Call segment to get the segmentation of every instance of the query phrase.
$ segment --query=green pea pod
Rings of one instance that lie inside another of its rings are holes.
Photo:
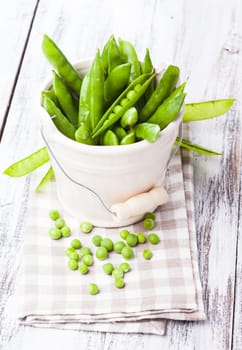
[[[130,132],[121,140],[120,145],[126,145],[135,143],[135,133],[136,132],[132,131]]]
[[[117,126],[115,127],[114,128],[114,132],[117,136],[119,140],[122,140],[127,134],[127,133],[124,128],[120,127],[121,126]]]
[[[155,112],[148,121],[150,123],[157,124],[159,125],[161,130],[165,128],[169,123],[173,121],[178,114],[183,104],[185,97],[185,93],[183,92],[185,87],[185,83],[183,83],[183,84],[173,91],[173,93],[168,97],[165,100]]]
[[[221,99],[223,100],[218,100],[208,101],[197,103],[186,104],[183,118],[183,122],[187,122],[203,120],[217,117],[224,114],[228,111],[235,101],[235,99]]]
[[[116,123],[121,116],[131,107],[135,104],[144,93],[154,75],[146,74],[142,74],[144,75],[139,76],[136,80],[129,84],[127,88],[124,90],[103,115],[93,132],[93,136],[95,137],[103,133],[110,126]],[[119,106],[120,112],[118,115],[115,110]]]
[[[138,120],[138,113],[136,108],[134,107],[132,107],[126,111],[121,118],[120,123],[121,125],[124,129],[127,128],[133,127],[137,122]]]
[[[44,34],[42,44],[42,50],[47,59],[52,66],[56,69],[58,73],[76,94],[79,97],[80,90],[82,82],[82,80],[77,72],[54,42],[51,38]]]
[[[7,168],[3,173],[9,176],[14,177],[19,177],[24,176],[30,173],[49,161],[49,156],[48,152],[47,147],[43,147],[30,155],[14,163]]]
[[[63,80],[53,71],[53,86],[54,92],[58,100],[62,110],[65,114],[71,123],[76,127],[77,127],[78,119],[78,111],[77,109],[76,102],[73,97]]]
[[[139,138],[144,139],[152,143],[156,141],[158,138],[160,134],[160,129],[159,125],[145,122],[136,125],[135,130],[136,137]]]
[[[75,139],[75,128],[63,114],[61,111],[49,97],[45,96],[44,95],[43,102],[43,106],[50,116],[53,117],[52,120],[59,131],[63,134],[69,138],[74,139]]]
[[[118,46],[114,37],[113,35],[110,39],[109,45],[108,48],[108,74],[110,74],[115,67],[122,64],[122,61],[119,46]]]
[[[130,42],[119,39],[119,45],[122,58],[127,62],[131,63],[131,68],[130,79],[129,81],[131,82],[141,75],[141,71],[140,64],[136,51],[134,47]]]
[[[150,55],[149,49],[147,47],[143,63],[142,62],[141,68],[142,74],[149,73],[153,73],[154,71],[154,69],[152,61]],[[155,79],[153,79],[150,84],[145,93],[145,100],[148,101],[148,100],[152,94],[155,88]]]
[[[193,144],[192,142],[188,140],[182,139],[181,144],[180,142],[178,138],[177,138],[175,143],[178,144],[180,144],[181,147],[186,149],[190,151],[193,151],[204,155],[213,156],[217,156],[222,154],[215,151],[210,150],[201,146],[197,144]]]
[[[113,69],[108,76],[104,83],[104,97],[106,102],[108,103],[113,102],[114,99],[117,98],[122,91],[126,86],[129,80],[130,72],[130,67],[131,67],[129,63],[128,63],[117,66]]]
[[[107,72],[108,70],[108,55],[109,47],[111,42],[114,37],[112,34],[111,36],[104,46],[103,50],[102,51],[101,58],[103,66],[104,71]]]
[[[114,133],[115,132],[111,130],[107,130],[104,134],[102,140],[102,144],[104,145],[111,146],[115,145],[119,145],[119,141],[118,136]]]
[[[47,183],[54,177],[54,172],[52,167],[50,166],[48,170],[37,186],[35,190],[35,192],[39,192],[42,191],[43,188],[46,184]]]
[[[56,106],[60,107],[59,104],[58,98],[56,96],[53,90],[45,90],[41,92],[41,105],[43,108],[44,103],[44,100],[45,96],[49,97],[56,105]]]
[[[76,130],[75,135],[75,140],[81,143],[87,144],[90,145],[94,145],[96,144],[94,139],[92,138],[91,134],[90,129],[85,123],[81,123],[78,129]]]
[[[90,75],[87,73],[83,79],[83,81],[80,92],[79,104],[78,117],[78,126],[80,126],[83,122],[90,127],[91,127],[90,122],[90,109],[88,103],[88,95],[90,94],[89,90],[90,82]]]
[[[90,123],[92,130],[94,130],[100,119],[103,113],[104,109],[104,73],[103,69],[99,50],[98,50],[94,60],[91,67],[89,74],[89,83],[87,95],[88,104],[90,111],[89,117],[90,119]]]
[[[162,76],[160,80],[158,85],[141,111],[139,117],[140,122],[142,122],[146,121],[154,114],[156,110],[160,105],[172,92],[176,86],[177,83],[179,78],[180,71],[178,67],[171,65],[170,64]]]

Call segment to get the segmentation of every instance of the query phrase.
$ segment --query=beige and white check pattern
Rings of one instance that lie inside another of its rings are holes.
[[[198,268],[196,238],[194,223],[193,192],[193,181],[191,159],[190,153],[182,150],[182,156],[178,153],[172,161],[167,179],[169,191],[169,202],[156,211],[157,217],[155,231],[160,237],[160,244],[150,246],[149,243],[135,247],[135,258],[129,261],[132,270],[125,275],[126,288],[120,289],[115,288],[112,277],[105,275],[102,270],[102,265],[110,260],[117,266],[123,259],[119,254],[111,253],[109,259],[103,262],[96,259],[88,274],[83,276],[77,271],[72,271],[68,269],[64,251],[74,237],[79,237],[83,245],[92,247],[95,254],[95,249],[91,242],[91,237],[95,234],[99,234],[109,237],[114,241],[119,240],[120,229],[107,229],[95,228],[91,234],[87,235],[80,233],[79,224],[84,217],[77,221],[67,215],[60,206],[56,194],[55,182],[50,183],[44,192],[37,194],[31,191],[25,237],[22,275],[19,293],[19,303],[18,318],[25,324],[36,326],[69,329],[117,332],[165,334],[166,319],[189,320],[201,320],[205,319]],[[66,221],[72,229],[72,237],[54,241],[49,238],[48,230],[53,224],[48,217],[48,211],[54,208],[59,209]],[[88,283],[97,283],[100,288],[100,293],[94,296],[88,294],[87,289]],[[148,261],[143,259],[142,254],[143,249],[150,247],[153,252],[153,258]],[[127,228],[132,232],[140,232],[144,230],[141,222]],[[32,179],[32,184],[36,185],[36,174]]]

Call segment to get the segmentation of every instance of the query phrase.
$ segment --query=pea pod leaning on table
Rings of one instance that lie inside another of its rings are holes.
[[[183,83],[179,88],[175,88],[179,77],[179,67],[169,65],[155,87],[155,72],[148,48],[145,54],[144,60],[140,62],[134,46],[130,43],[121,39],[117,42],[112,35],[105,45],[101,54],[98,51],[89,71],[86,75],[81,77],[52,39],[44,35],[42,45],[43,53],[54,69],[53,76],[53,87],[48,90],[42,92],[42,106],[47,110],[56,126],[65,136],[82,143],[107,145],[126,145],[144,139],[154,143],[159,136],[160,130],[166,127],[178,114],[184,102],[185,95]],[[209,101],[184,105],[185,109],[183,122],[195,121],[217,117],[227,112],[235,101],[234,99],[226,99],[222,100]],[[23,176],[33,171],[49,161],[47,147],[43,148],[8,167],[3,173],[14,177]],[[180,146],[205,155],[217,155],[221,153],[212,151],[186,140],[182,139]],[[39,190],[53,175],[53,169],[49,168],[46,174],[39,184]]]

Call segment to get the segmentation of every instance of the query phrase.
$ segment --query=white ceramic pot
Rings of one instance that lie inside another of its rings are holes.
[[[140,221],[146,212],[155,210],[157,206],[167,201],[167,195],[163,188],[166,169],[182,118],[182,113],[160,133],[158,140],[154,143],[150,143],[144,140],[133,144],[120,146],[92,146],[79,143],[66,137],[58,131],[48,114],[43,109],[41,121],[42,134],[49,150],[50,156],[56,179],[58,198],[66,211],[80,220],[88,220],[96,226],[107,227],[120,227]],[[80,62],[76,67],[82,76],[89,70],[90,61]],[[44,86],[45,90],[51,86],[51,80]]]

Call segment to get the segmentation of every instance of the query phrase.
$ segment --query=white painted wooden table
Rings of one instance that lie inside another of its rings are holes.
[[[108,334],[91,332],[75,332],[38,329],[20,326],[9,312],[11,296],[14,292],[19,269],[28,194],[28,179],[13,179],[1,176],[0,183],[0,349],[24,350],[35,349],[92,349],[102,350],[153,349],[212,349],[237,350],[242,349],[242,251],[240,197],[241,185],[241,132],[240,128],[242,91],[242,0],[179,0],[91,0],[9,0],[0,2],[0,121],[2,128],[1,151],[1,170],[14,161],[32,152],[38,135],[36,106],[39,102],[39,92],[50,67],[41,52],[41,40],[44,32],[54,38],[72,61],[93,56],[97,48],[102,46],[111,33],[135,43],[138,53],[143,55],[146,47],[150,48],[155,65],[164,60],[181,66],[183,80],[187,78],[187,103],[210,99],[236,97],[237,102],[226,116],[211,121],[192,123],[192,140],[213,149],[224,152],[222,157],[212,158],[194,155],[196,223],[199,249],[200,267],[205,305],[208,318],[207,322],[169,322],[166,336]]]

